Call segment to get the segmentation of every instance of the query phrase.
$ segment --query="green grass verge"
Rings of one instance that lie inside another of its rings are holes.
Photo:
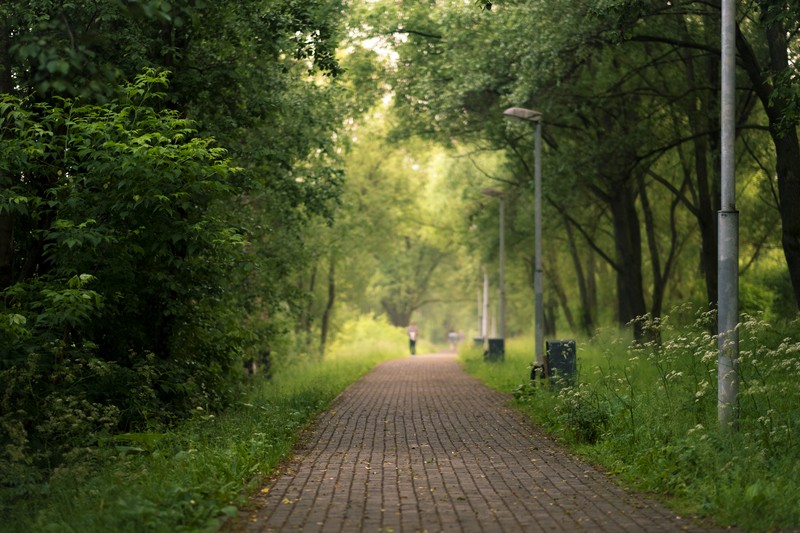
[[[504,363],[486,363],[478,350],[468,349],[460,353],[465,369],[498,391],[514,394],[514,404],[575,452],[600,465],[630,488],[659,495],[680,514],[703,516],[721,525],[734,525],[750,531],[789,530],[800,526],[800,348],[796,324],[786,333],[752,319],[742,325],[739,374],[740,380],[738,429],[720,428],[717,419],[716,390],[716,340],[699,321],[694,327],[674,329],[665,322],[647,325],[658,329],[655,341],[634,345],[612,333],[591,340],[578,339],[578,383],[573,387],[530,386],[529,380],[533,349],[532,339],[509,339]]]
[[[234,515],[258,485],[291,451],[300,431],[344,389],[374,366],[378,361],[405,354],[402,345],[403,337],[398,334],[401,344],[377,349],[344,351],[323,363],[299,365],[285,369],[271,381],[256,381],[247,400],[217,416],[198,411],[194,418],[168,433],[141,433],[116,436],[100,446],[79,451],[74,461],[57,469],[39,494],[21,498],[0,492],[0,531],[29,532],[168,532],[216,530],[225,516]]]

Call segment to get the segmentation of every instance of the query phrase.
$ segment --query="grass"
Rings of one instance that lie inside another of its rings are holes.
[[[399,341],[365,351],[340,345],[336,354],[322,363],[297,365],[284,369],[270,381],[255,381],[249,397],[233,408],[217,416],[199,410],[193,418],[171,432],[118,435],[100,446],[78,451],[80,457],[68,465],[57,469],[38,495],[20,501],[5,497],[1,500],[0,531],[73,532],[143,532],[216,531],[226,516],[232,516],[271,471],[289,455],[300,431],[348,385],[372,368],[376,362],[405,354],[404,334],[393,332]]]
[[[690,327],[674,327],[667,318],[645,324],[652,338],[661,340],[635,344],[613,332],[578,341],[578,383],[573,387],[531,386],[528,379],[533,351],[532,339],[509,339],[505,363],[484,363],[476,349],[462,352],[464,367],[496,390],[514,394],[517,406],[578,453],[602,466],[629,487],[660,495],[681,514],[703,516],[721,525],[735,525],[745,530],[762,531],[800,527],[800,346],[797,323],[784,332],[752,318],[741,324],[739,414],[738,429],[718,427],[716,397],[716,337],[708,333],[708,317],[702,316]]]
[[[629,487],[662,495],[679,513],[704,515],[718,523],[755,531],[797,528],[800,523],[800,348],[797,323],[785,333],[753,319],[742,324],[738,430],[720,429],[716,421],[716,339],[708,333],[703,316],[690,328],[674,328],[667,319],[646,325],[660,341],[633,345],[616,332],[605,332],[592,339],[578,339],[579,376],[576,387],[532,387],[528,382],[533,351],[533,339],[508,339],[504,363],[485,363],[478,349],[462,351],[465,368],[499,391],[515,394],[516,405],[577,452],[602,466]],[[96,447],[79,450],[80,457],[57,470],[41,492],[22,501],[0,494],[0,531],[107,532],[215,531],[226,516],[234,515],[260,483],[291,451],[300,431],[345,388],[381,360],[407,355],[405,332],[384,325],[358,321],[345,328],[323,364],[294,365],[279,372],[272,381],[256,381],[247,400],[217,416],[201,411],[173,432],[118,435]]]

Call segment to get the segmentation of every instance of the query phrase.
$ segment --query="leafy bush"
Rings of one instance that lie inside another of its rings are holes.
[[[234,398],[240,373],[243,314],[230,292],[231,272],[244,261],[242,232],[226,223],[221,206],[238,192],[228,184],[232,169],[212,140],[196,137],[191,124],[170,110],[157,110],[167,76],[148,71],[127,87],[124,100],[104,105],[82,105],[79,101],[54,99],[51,104],[34,104],[5,95],[0,102],[0,186],[0,213],[14,221],[14,267],[10,284],[0,287],[0,413],[0,479],[19,492],[74,455],[72,450],[85,448],[113,432],[156,427],[186,416],[197,407],[220,409]]]
[[[97,447],[79,449],[81,454],[90,456],[91,462],[65,464],[55,470],[44,492],[14,499],[8,490],[0,492],[0,531],[216,531],[222,520],[237,513],[237,508],[246,505],[247,498],[283,459],[287,458],[300,431],[346,387],[385,357],[377,353],[358,353],[341,344],[342,353],[351,355],[321,362],[290,365],[277,372],[271,381],[255,378],[245,396],[223,412],[218,414],[195,408],[192,416],[168,430],[124,433],[101,438]]]

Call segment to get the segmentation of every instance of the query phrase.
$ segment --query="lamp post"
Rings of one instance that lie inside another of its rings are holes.
[[[504,359],[505,321],[505,297],[504,274],[505,251],[504,220],[505,201],[503,192],[495,189],[484,189],[480,192],[485,195],[498,198],[499,202],[499,269],[498,282],[499,288],[498,311],[498,339],[490,339],[489,346],[489,355],[491,359]]]
[[[721,39],[722,43],[721,63],[722,67],[721,82],[721,208],[718,215],[718,422],[723,429],[737,427],[738,411],[738,369],[739,343],[737,324],[738,320],[738,239],[739,235],[738,212],[735,205],[735,119],[736,7],[735,0],[723,0],[721,5],[722,17]]]
[[[542,290],[541,218],[541,125],[542,113],[537,111],[518,107],[512,107],[505,110],[503,114],[508,117],[535,123],[534,172],[534,192],[535,196],[534,205],[534,227],[535,235],[534,252],[535,256],[534,277],[535,307],[534,311],[535,333],[535,350],[536,364],[543,368],[545,364],[544,351],[544,338],[543,328],[544,320]]]
[[[489,278],[485,266],[482,273],[483,275],[482,286],[478,290],[477,296],[478,312],[478,335],[473,339],[475,347],[483,349],[486,344],[488,336],[489,306]]]
[[[484,267],[483,276],[483,308],[481,328],[481,333],[483,344],[486,344],[488,336],[488,327],[489,305],[489,280],[488,273]]]

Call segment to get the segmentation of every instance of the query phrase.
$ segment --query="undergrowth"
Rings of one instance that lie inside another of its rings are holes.
[[[73,452],[72,459],[51,472],[48,481],[21,497],[8,484],[0,490],[0,531],[75,532],[134,532],[215,531],[226,516],[234,515],[264,478],[290,453],[300,431],[348,385],[372,368],[376,362],[405,354],[402,332],[386,331],[388,326],[377,324],[368,330],[397,337],[398,342],[369,350],[366,345],[352,347],[339,343],[336,356],[321,362],[309,362],[283,368],[270,380],[256,377],[245,400],[217,416],[198,408],[192,419],[169,431],[119,434]]]
[[[486,363],[476,350],[461,353],[465,367],[495,389],[515,395],[515,403],[539,424],[632,488],[661,495],[681,513],[707,517],[718,523],[755,531],[797,528],[800,524],[800,343],[798,323],[778,328],[749,316],[740,325],[738,427],[721,427],[717,420],[717,336],[708,332],[713,316],[702,313],[690,327],[676,327],[667,316],[658,320],[643,319],[647,341],[635,343],[615,332],[604,332],[592,339],[578,339],[578,381],[573,387],[529,382],[533,343],[529,338],[508,342],[505,363]]]

